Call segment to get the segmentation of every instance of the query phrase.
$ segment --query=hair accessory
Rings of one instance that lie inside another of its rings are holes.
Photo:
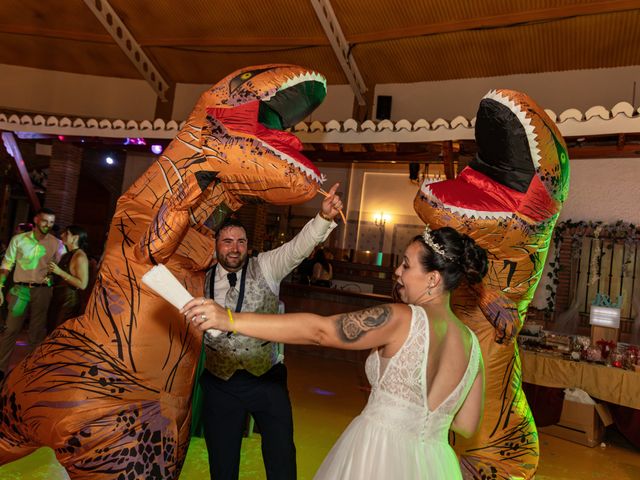
[[[446,254],[444,247],[434,241],[431,228],[427,225],[422,233],[422,237],[426,245],[430,247],[434,252],[442,256],[448,260],[454,260],[450,255]]]

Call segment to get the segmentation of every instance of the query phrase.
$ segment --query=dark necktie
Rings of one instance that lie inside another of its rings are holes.
[[[227,276],[230,288],[234,288],[237,282],[237,276],[236,272],[230,272],[232,273],[227,273]]]

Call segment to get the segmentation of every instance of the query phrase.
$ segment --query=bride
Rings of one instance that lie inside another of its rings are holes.
[[[471,284],[480,282],[487,270],[487,254],[469,237],[447,227],[432,231],[427,227],[422,235],[414,238],[405,251],[402,264],[396,270],[397,280],[396,291],[403,303],[374,306],[361,311],[324,317],[310,313],[271,315],[252,313],[234,313],[219,306],[209,299],[197,298],[186,304],[181,312],[201,330],[213,328],[272,341],[296,344],[312,344],[345,349],[373,349],[366,362],[366,373],[372,388],[367,405],[346,429],[325,459],[316,475],[315,479],[453,479],[462,478],[457,458],[447,439],[450,429],[468,438],[479,427],[483,406],[483,366],[477,338],[453,313],[450,306],[450,294],[463,280]]]

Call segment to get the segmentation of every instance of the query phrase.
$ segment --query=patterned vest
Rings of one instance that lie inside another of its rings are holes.
[[[236,370],[244,369],[257,376],[262,375],[278,362],[280,350],[279,344],[236,334],[224,333],[214,338],[205,333],[206,362],[204,367],[214,375],[225,380],[229,379]],[[241,311],[263,313],[278,313],[279,297],[273,293],[269,287],[256,258],[251,257],[247,268],[244,295]],[[213,270],[208,271],[205,286],[206,292],[210,292],[211,274]],[[236,304],[224,306],[235,310]],[[236,302],[238,296],[237,291],[232,300]],[[239,288],[240,280],[239,278],[236,288]]]

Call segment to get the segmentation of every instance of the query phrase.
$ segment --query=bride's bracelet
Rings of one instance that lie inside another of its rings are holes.
[[[232,330],[232,333],[236,334],[237,333],[235,329],[235,323],[232,314],[231,309],[227,307],[227,312]]]

